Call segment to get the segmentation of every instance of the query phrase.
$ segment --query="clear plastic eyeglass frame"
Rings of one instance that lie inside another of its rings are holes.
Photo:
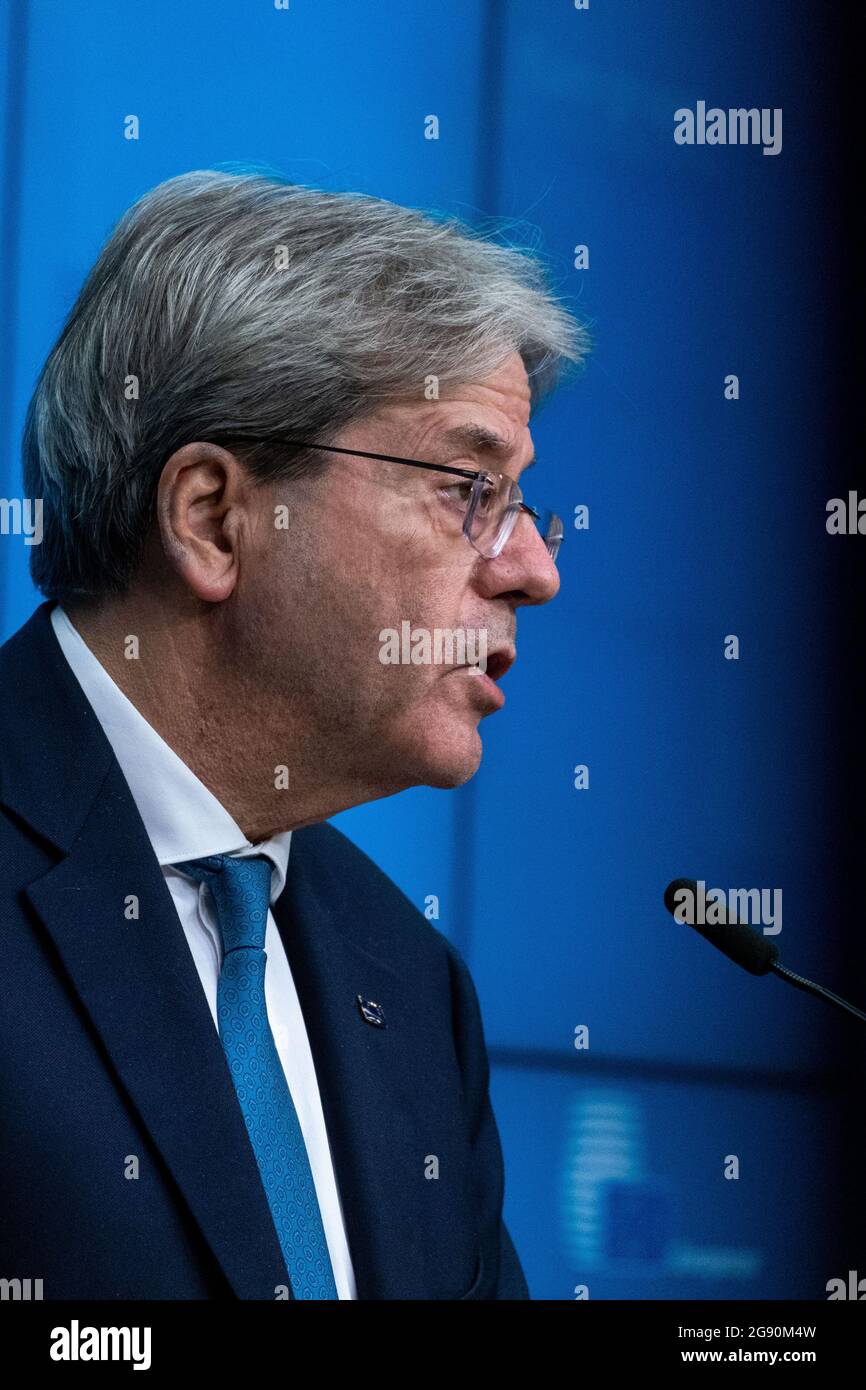
[[[464,478],[472,483],[463,520],[463,534],[476,551],[488,560],[501,554],[522,511],[532,517],[545,543],[550,558],[555,562],[564,536],[562,519],[550,509],[537,510],[525,502],[519,484],[507,475],[424,462],[407,458],[290,439],[248,435],[242,432],[227,432],[222,439],[274,444],[280,443],[295,447],[313,449],[385,461]],[[211,436],[214,442],[219,442],[219,436]]]

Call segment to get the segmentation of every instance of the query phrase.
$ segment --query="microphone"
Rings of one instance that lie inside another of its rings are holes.
[[[768,972],[780,954],[776,945],[768,941],[749,926],[727,917],[727,907],[719,904],[719,909],[725,920],[717,924],[690,922],[683,912],[690,899],[693,905],[698,895],[697,882],[680,877],[670,883],[664,893],[665,906],[677,921],[685,922],[732,960],[754,975],[762,975]]]
[[[664,905],[677,921],[686,923],[729,958],[752,974],[757,976],[772,972],[795,987],[822,998],[866,1023],[866,1014],[847,1001],[822,986],[808,980],[780,963],[778,948],[748,925],[727,914],[727,905],[717,904],[715,909],[724,920],[718,923],[706,923],[690,922],[686,910],[690,901],[693,907],[698,897],[697,881],[680,877],[670,882],[664,892]]]

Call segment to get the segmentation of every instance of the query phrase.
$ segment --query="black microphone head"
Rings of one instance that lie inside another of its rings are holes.
[[[779,956],[778,948],[746,924],[741,923],[727,914],[727,904],[719,905],[723,919],[717,923],[696,920],[699,893],[697,881],[679,877],[670,883],[664,891],[664,905],[677,921],[686,923],[733,961],[754,975],[762,975],[768,972]]]
[[[675,915],[680,904],[679,894],[681,890],[686,890],[694,896],[697,892],[697,882],[687,878],[677,878],[669,883],[664,892],[664,904],[670,914]]]

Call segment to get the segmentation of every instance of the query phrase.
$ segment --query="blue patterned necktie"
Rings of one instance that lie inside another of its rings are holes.
[[[334,1299],[338,1298],[307,1151],[296,1112],[275,1045],[267,1014],[264,983],[267,957],[264,948],[270,898],[271,862],[263,856],[240,857],[220,854],[172,866],[211,888],[223,944],[223,959],[218,983],[217,1008],[219,1032],[296,1299]]]

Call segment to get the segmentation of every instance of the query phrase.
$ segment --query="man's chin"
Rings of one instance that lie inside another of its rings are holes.
[[[443,771],[433,774],[425,781],[425,785],[440,789],[453,789],[463,785],[471,779],[480,765],[481,759],[480,754],[479,757],[470,762],[465,762],[461,765],[454,765]]]
[[[463,731],[459,739],[455,737],[445,738],[440,742],[428,736],[412,760],[416,767],[416,783],[442,789],[453,789],[466,783],[477,771],[482,759],[483,747],[479,731],[475,729]]]

